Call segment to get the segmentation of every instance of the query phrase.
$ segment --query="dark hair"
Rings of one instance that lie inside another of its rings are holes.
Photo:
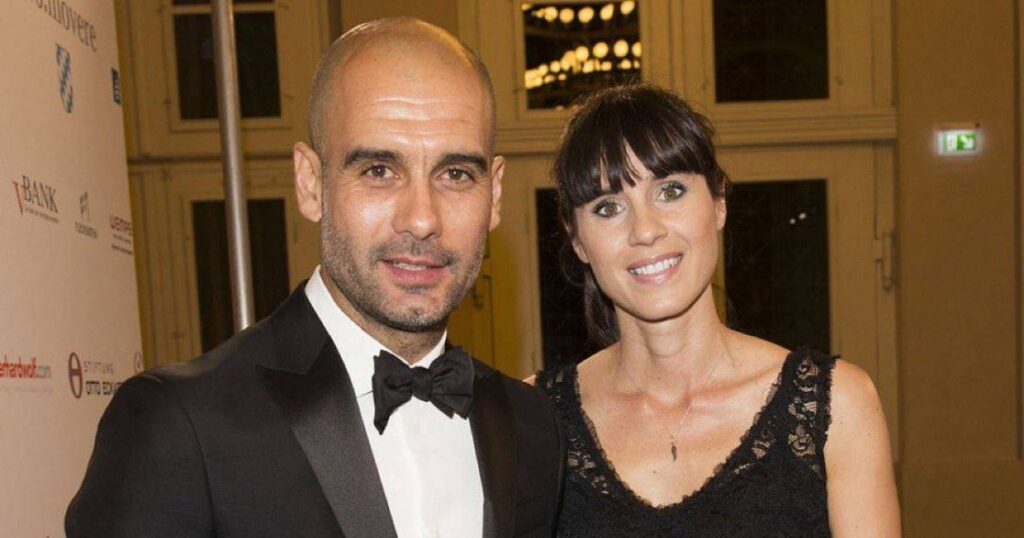
[[[575,209],[603,195],[602,180],[615,192],[622,192],[624,182],[634,187],[639,175],[629,162],[629,151],[658,179],[679,173],[691,173],[703,176],[713,197],[726,197],[730,186],[729,179],[716,160],[713,142],[714,131],[709,121],[673,93],[650,84],[633,84],[603,89],[587,96],[575,106],[563,133],[553,166],[553,175],[557,183],[560,217],[571,241],[576,235]],[[574,256],[563,256],[575,266],[566,268],[569,274],[582,274],[585,320],[590,338],[602,347],[619,340],[619,330],[611,302],[598,287],[592,271]]]

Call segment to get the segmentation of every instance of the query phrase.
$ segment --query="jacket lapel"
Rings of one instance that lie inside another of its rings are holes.
[[[282,411],[312,468],[344,534],[355,537],[395,537],[396,533],[360,413],[351,382],[336,349],[305,296],[304,285],[300,286],[269,319],[277,350],[258,366],[268,391]]]
[[[515,431],[516,426],[507,395],[497,372],[475,360],[476,373],[473,405],[469,416],[480,471],[484,497],[484,537],[501,538],[513,535],[515,522],[515,503],[516,467],[517,461]]]

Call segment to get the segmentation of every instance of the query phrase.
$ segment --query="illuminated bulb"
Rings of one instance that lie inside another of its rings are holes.
[[[613,17],[614,13],[614,4],[607,4],[601,9],[600,14],[600,18],[605,21],[609,20]]]
[[[612,69],[612,65],[611,61],[605,61],[601,63],[602,70],[606,71],[610,71]]]
[[[548,83],[553,82],[555,79],[554,75],[548,74],[543,79],[544,84]]]
[[[588,74],[593,72],[594,68],[592,61],[588,61],[583,65],[582,69],[583,73]]]
[[[589,49],[584,46],[580,46],[575,49],[575,56],[580,63],[585,62],[589,57],[590,53]]]
[[[553,73],[557,73],[561,70],[561,66],[559,62],[557,61],[553,61],[549,64],[550,70]]]
[[[576,54],[575,50],[570,50],[565,53],[562,58],[563,68],[568,69],[567,65],[571,67],[577,67],[579,63]]]
[[[628,70],[632,68],[632,63],[631,61],[627,59],[623,59],[619,64],[619,68],[624,70]]]
[[[640,62],[639,60],[635,60],[634,59],[633,64],[634,69],[639,69],[640,67]]]
[[[542,77],[548,74],[549,70],[547,65],[546,64],[542,64],[537,68],[536,69],[537,74]]]
[[[533,3],[523,3],[521,6],[522,11],[528,11],[533,7]]]
[[[554,7],[548,7],[545,11],[545,18],[548,22],[552,22],[558,18],[558,9]]]
[[[558,75],[558,79],[559,81],[563,81],[566,80],[567,77],[565,73],[563,73]]]
[[[609,46],[604,42],[599,42],[593,46],[593,56],[599,59],[604,58],[608,54]]]
[[[620,57],[625,57],[629,52],[630,46],[625,40],[621,39],[614,43],[613,49],[615,56]]]
[[[578,17],[581,23],[586,24],[592,20],[594,16],[594,12],[593,8],[589,7],[584,7],[579,11]]]
[[[569,24],[573,21],[575,17],[575,12],[569,8],[565,8],[560,11],[559,17],[560,21],[565,24]]]
[[[560,63],[562,72],[563,71],[569,71],[572,69],[574,62],[563,58]],[[573,56],[573,60],[575,59]]]
[[[635,42],[632,46],[632,53],[634,57],[639,58],[642,56],[642,46],[640,42]]]
[[[628,15],[634,11],[636,6],[634,1],[630,0],[622,1],[620,8],[623,15]]]

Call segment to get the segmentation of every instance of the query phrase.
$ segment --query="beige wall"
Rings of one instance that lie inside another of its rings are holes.
[[[928,2],[897,1],[895,44],[898,121],[898,237],[900,249],[900,302],[899,313],[902,449],[901,481],[906,530],[909,536],[997,536],[1024,529],[1024,468],[1018,458],[1020,427],[1016,247],[1016,106],[1015,12],[1012,0],[977,3],[957,0],[932,0]],[[934,151],[934,129],[938,123],[980,121],[984,138],[981,156],[965,159],[939,158]]]
[[[355,0],[341,0],[341,17],[343,30],[347,30],[361,23],[382,17],[405,16],[413,16],[434,24],[458,36],[458,22],[456,0],[379,0],[375,1]]]

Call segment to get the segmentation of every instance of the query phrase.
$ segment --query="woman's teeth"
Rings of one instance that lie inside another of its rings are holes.
[[[663,272],[676,265],[681,261],[682,256],[677,256],[672,258],[663,260],[650,264],[627,270],[632,274],[646,276],[652,275]]]

